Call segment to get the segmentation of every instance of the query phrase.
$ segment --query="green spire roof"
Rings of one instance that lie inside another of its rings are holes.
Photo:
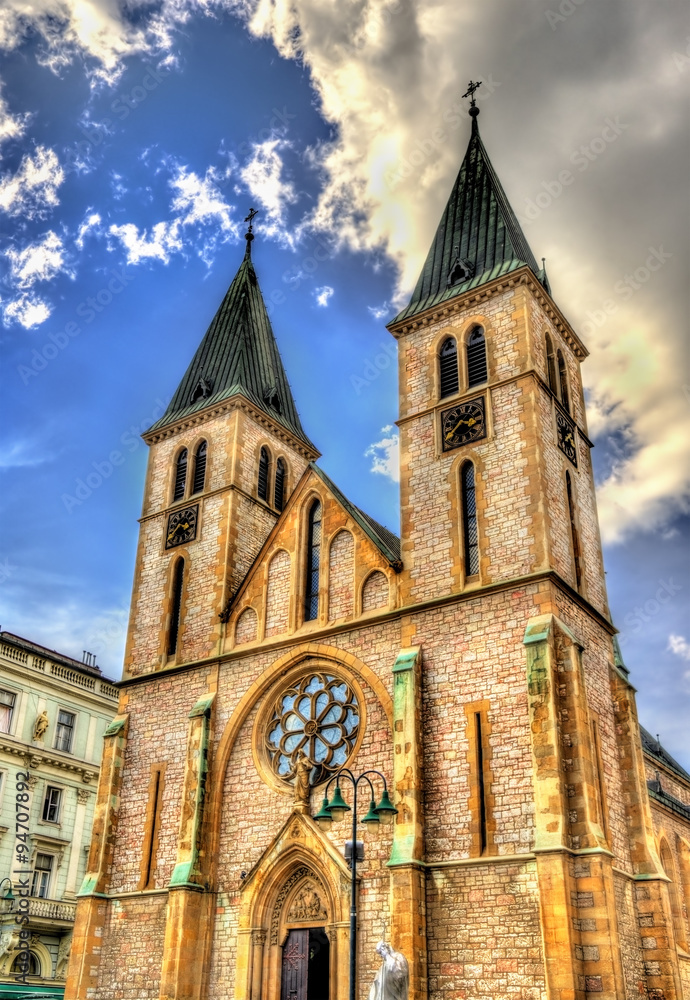
[[[237,395],[244,397],[319,454],[303,430],[278,349],[250,254],[251,242],[248,238],[246,253],[235,277],[164,414],[148,431],[154,431]]]
[[[483,145],[477,123],[478,108],[474,107],[469,110],[472,117],[472,133],[466,154],[410,302],[394,319],[393,323],[406,319],[428,308],[525,265],[529,266],[548,289],[544,272],[540,270]]]

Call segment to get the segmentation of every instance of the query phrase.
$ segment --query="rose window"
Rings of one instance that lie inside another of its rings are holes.
[[[296,763],[303,753],[312,765],[310,780],[312,785],[318,784],[345,764],[354,747],[359,727],[359,710],[356,696],[348,684],[332,675],[315,673],[300,679],[279,696],[267,729],[266,744],[274,774],[288,782],[294,777]]]

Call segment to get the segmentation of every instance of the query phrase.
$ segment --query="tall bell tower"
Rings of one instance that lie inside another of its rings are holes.
[[[149,672],[175,662],[189,662],[209,656],[215,651],[223,628],[218,614],[241,583],[308,463],[320,455],[303,430],[271,326],[251,256],[253,215],[250,211],[244,259],[165,413],[143,436],[150,449],[125,660],[125,677]]]

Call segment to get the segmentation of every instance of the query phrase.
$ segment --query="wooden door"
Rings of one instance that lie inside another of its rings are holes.
[[[282,979],[281,1000],[307,1000],[308,980],[309,945],[309,929],[292,929],[289,933],[283,949],[282,964]]]

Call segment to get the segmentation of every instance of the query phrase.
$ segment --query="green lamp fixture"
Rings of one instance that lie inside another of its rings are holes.
[[[380,801],[375,811],[379,819],[384,825],[388,825],[392,824],[394,818],[397,814],[397,810],[393,805],[389,797],[387,789],[384,788]]]

